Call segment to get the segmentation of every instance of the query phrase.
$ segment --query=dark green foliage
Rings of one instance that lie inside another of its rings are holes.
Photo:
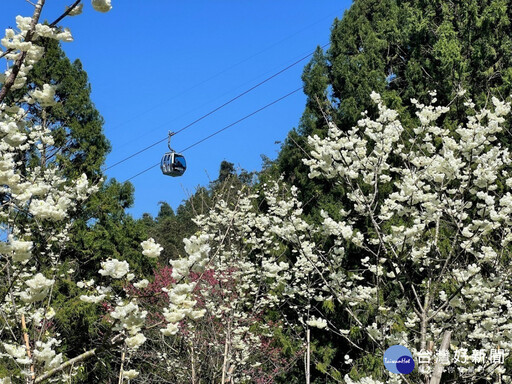
[[[147,239],[146,228],[142,222],[131,217],[124,210],[133,204],[133,186],[129,183],[120,183],[113,179],[101,186],[100,190],[92,196],[77,214],[78,217],[74,220],[69,244],[60,258],[73,261],[73,282],[64,280],[56,288],[56,296],[53,302],[57,312],[55,319],[55,327],[65,341],[66,355],[72,357],[92,348],[99,347],[110,326],[102,320],[106,312],[105,308],[83,302],[78,298],[83,292],[76,287],[75,281],[93,279],[101,283],[102,278],[98,273],[101,262],[111,258],[129,261],[131,271],[142,277],[151,277],[154,265],[150,260],[142,255],[140,243]],[[99,356],[98,358],[86,361],[83,369],[80,374],[80,382],[107,382],[108,377],[115,376],[114,372],[118,370],[118,362],[109,356]],[[121,288],[118,281],[114,286]]]
[[[226,161],[225,160],[221,162],[218,179],[217,178],[217,182],[221,183],[223,182],[230,177],[234,176],[235,175],[235,171],[234,164]]]
[[[99,185],[99,191],[93,194],[85,204],[72,213],[73,225],[70,244],[62,255],[63,260],[78,260],[80,276],[84,278],[94,275],[99,268],[99,262],[111,257],[133,261],[137,271],[151,272],[150,264],[140,256],[140,241],[145,240],[144,228],[126,214],[125,209],[133,205],[133,186],[129,183],[120,183],[115,180],[100,184],[100,179],[103,175],[101,168],[111,147],[102,130],[103,120],[90,98],[91,90],[87,75],[78,59],[71,63],[56,40],[41,38],[40,45],[45,47],[45,54],[29,74],[27,86],[20,94],[38,88],[42,88],[42,84],[58,84],[56,95],[58,102],[55,106],[43,106],[38,103],[22,105],[27,109],[32,122],[51,130],[55,144],[44,148],[27,161],[46,166],[50,165],[59,167],[69,179],[76,179],[84,172],[92,182]]]
[[[324,122],[322,118],[322,108],[326,109],[326,102],[329,96],[328,91],[330,87],[328,73],[328,62],[321,48],[317,47],[311,61],[305,67],[303,71],[302,78],[304,85],[304,90],[305,94],[311,96],[307,99],[305,110],[302,116],[299,128],[299,132],[301,136],[308,136],[320,133],[319,128],[323,126]]]
[[[58,41],[41,38],[40,45],[45,46],[45,55],[34,67],[29,75],[26,88],[8,95],[13,100],[22,100],[22,95],[45,84],[59,84],[56,93],[57,105],[51,106],[19,102],[27,111],[32,123],[50,130],[54,140],[54,145],[45,145],[39,150],[35,150],[26,161],[28,165],[57,166],[70,181],[85,173],[90,181],[100,187],[87,201],[71,214],[72,225],[66,247],[61,253],[62,274],[68,274],[68,263],[74,270],[72,278],[73,282],[94,278],[97,282],[101,262],[111,258],[128,261],[132,271],[143,277],[151,275],[154,266],[149,259],[142,255],[140,243],[147,239],[146,226],[133,218],[124,211],[134,203],[132,183],[120,183],[113,179],[105,183],[100,181],[104,176],[101,169],[111,145],[103,134],[103,120],[90,98],[91,86],[79,60],[70,63]],[[106,324],[102,324],[103,310],[79,300],[80,291],[71,280],[63,279],[56,284],[52,303],[56,311],[52,326],[66,340],[63,349],[68,357],[73,357],[93,347],[97,347],[101,340],[101,333],[109,328]],[[103,363],[98,365],[92,360],[87,362],[85,368],[79,375],[83,382],[104,382],[112,368]],[[33,239],[40,247],[44,247],[44,239]]]
[[[334,366],[338,365],[337,361],[339,358],[338,346],[333,346],[332,343],[320,343],[316,342],[312,347],[312,351],[315,357],[315,366],[316,370],[325,375],[324,377],[333,376],[331,377],[341,378],[341,374],[339,372]],[[323,382],[319,379],[314,382]]]
[[[175,214],[173,210],[167,202],[160,202],[160,210],[157,217],[154,219],[148,214],[144,214],[139,223],[144,226],[149,237],[153,237],[163,248],[159,261],[164,264],[168,265],[169,260],[178,258],[185,255],[183,239],[192,235],[197,231],[197,227],[192,220],[198,213],[206,213],[211,199],[209,192],[206,188],[198,188],[196,193],[179,206]]]
[[[451,104],[451,110],[443,123],[451,128],[461,119],[460,108],[464,99],[456,98],[458,91],[467,90],[465,97],[471,97],[478,107],[488,105],[491,94],[506,99],[512,93],[512,49],[511,2],[507,0],[467,1],[460,2],[405,0],[356,0],[341,20],[336,19],[332,27],[330,48],[324,55],[319,48],[303,73],[304,90],[308,98],[298,129],[290,132],[276,163],[275,173],[284,173],[286,180],[298,186],[307,200],[312,199],[317,192],[307,177],[308,170],[302,163],[302,159],[309,150],[305,136],[316,134],[323,138],[327,130],[323,112],[344,130],[354,126],[363,111],[373,112],[374,106],[370,99],[371,91],[380,92],[388,107],[397,109],[401,114],[403,123],[416,118],[410,99],[415,98],[425,103],[430,100],[429,92],[436,89],[440,105]]]
[[[316,201],[325,189],[330,190],[331,186],[328,182],[321,184],[311,181],[308,176],[309,170],[302,160],[307,157],[310,150],[307,141],[307,136],[318,135],[322,138],[325,134],[323,113],[327,108],[326,102],[328,98],[329,87],[328,64],[322,49],[318,47],[315,52],[311,61],[305,68],[302,77],[304,85],[304,92],[309,96],[306,103],[305,110],[300,121],[299,128],[290,131],[280,151],[275,168],[270,168],[266,171],[275,174],[284,174],[287,181],[299,187],[300,197],[305,204],[305,212],[309,214]]]
[[[32,160],[44,164],[53,163],[62,168],[66,176],[75,178],[83,173],[94,180],[98,180],[101,175],[100,167],[104,164],[106,155],[110,150],[110,144],[102,132],[103,120],[90,98],[91,89],[86,72],[83,70],[81,62],[76,59],[72,64],[61,48],[58,41],[51,39],[41,38],[40,44],[45,48],[45,54],[29,74],[27,81],[27,87],[23,92],[39,88],[44,84],[58,84],[56,95],[58,102],[55,106],[44,107],[37,103],[25,105],[33,123],[51,130],[55,142],[53,146],[45,146]]]
[[[160,209],[157,218],[159,220],[163,220],[164,218],[171,217],[175,216],[174,210],[172,208],[168,203],[164,202],[159,202],[160,206]]]
[[[333,102],[340,105],[336,110],[336,118],[342,126],[351,126],[359,119],[360,113],[372,106],[368,95],[373,91],[381,93],[390,107],[410,109],[410,97],[425,101],[429,91],[437,90],[439,102],[443,105],[450,103],[461,89],[466,89],[468,94],[480,108],[488,102],[490,95],[507,98],[511,91],[510,73],[512,69],[511,51],[512,47],[510,17],[510,1],[499,0],[454,2],[440,1],[395,0],[375,1],[362,0],[356,1],[341,21],[335,20],[331,37],[331,46],[326,56],[330,64],[329,73]]]
[[[134,271],[146,276],[152,272],[152,265],[148,258],[142,257],[140,243],[147,238],[146,229],[142,222],[135,220],[124,211],[133,204],[133,186],[129,183],[120,183],[113,179],[109,181],[102,185],[100,190],[90,198],[80,214],[80,220],[74,221],[73,234],[67,256],[71,259],[77,259],[80,264],[81,276],[89,278],[95,277],[100,267],[100,262],[110,258],[115,258],[128,261]]]

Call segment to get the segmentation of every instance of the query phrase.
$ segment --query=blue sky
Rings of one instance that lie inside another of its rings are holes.
[[[166,137],[168,130],[176,131],[249,88],[328,42],[331,25],[335,17],[340,18],[352,2],[348,0],[186,0],[179,1],[145,0],[112,0],[113,10],[105,15],[94,11],[89,0],[84,0],[84,12],[80,16],[63,20],[60,25],[70,28],[75,40],[63,46],[70,59],[79,58],[88,74],[92,87],[92,99],[105,120],[104,131],[112,146],[105,168],[151,144]],[[188,168],[184,176],[177,178],[163,176],[158,166],[131,180],[135,187],[135,205],[128,211],[137,217],[146,211],[154,215],[158,212],[158,201],[166,201],[175,208],[200,185],[205,185],[216,178],[221,160],[233,162],[235,166],[251,171],[261,169],[261,154],[274,159],[287,132],[298,124],[306,99],[301,91],[278,103],[185,152]],[[172,143],[174,149],[181,150],[301,86],[301,74],[305,61],[174,137]],[[158,162],[167,149],[165,142],[105,172],[108,176],[123,181]],[[26,0],[2,0],[0,4],[0,25],[6,27],[15,26],[15,15],[30,16],[33,8]],[[72,0],[47,0],[42,17],[52,22]]]

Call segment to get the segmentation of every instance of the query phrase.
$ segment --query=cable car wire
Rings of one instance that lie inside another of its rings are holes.
[[[173,96],[164,100],[164,102],[138,113],[137,113],[127,120],[116,124],[110,127],[110,129],[123,125],[133,120],[133,118],[143,116],[152,111],[167,104],[168,102],[177,98],[224,74],[229,71],[250,60],[288,40],[294,37],[312,27],[318,24],[327,18],[331,18],[333,14],[338,14],[343,12],[344,8],[342,8],[333,12],[295,32],[270,45],[256,53],[243,59],[232,65],[225,68],[221,71],[208,78]],[[129,144],[125,142],[122,146]]]
[[[190,149],[209,139],[214,136],[241,122],[271,106],[296,93],[304,89],[300,87],[263,106],[249,114],[226,126],[220,129],[198,141],[178,152],[182,153],[189,149]],[[129,181],[158,166],[161,163],[159,162],[151,166],[125,180],[125,182]]]
[[[223,108],[257,88],[271,80],[286,71],[290,69],[311,56],[315,53],[316,49],[314,51],[305,56],[301,58],[267,78],[241,93],[207,113],[185,126],[175,132],[177,134],[187,129]],[[130,159],[167,140],[167,137],[166,137],[124,158],[110,166],[104,169],[106,171]],[[330,45],[330,42],[320,47],[323,49]]]

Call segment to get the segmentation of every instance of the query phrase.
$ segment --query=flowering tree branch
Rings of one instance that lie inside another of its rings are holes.
[[[23,64],[27,55],[27,51],[23,51],[19,56],[13,66],[10,75],[6,79],[0,91],[0,105],[5,98],[7,94],[14,84],[16,79]],[[26,33],[24,40],[25,42],[30,43],[33,37],[34,31],[39,19],[45,0],[38,0],[38,1],[35,7],[33,15],[31,19],[30,26]]]
[[[39,376],[34,380],[34,384],[42,383],[45,380],[49,378],[66,369],[82,362],[96,355],[96,349],[92,349],[85,352],[63,363],[57,367],[50,370]]]

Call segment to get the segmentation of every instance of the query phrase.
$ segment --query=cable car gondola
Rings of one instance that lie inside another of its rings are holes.
[[[186,162],[185,157],[181,154],[174,151],[170,146],[170,138],[175,134],[169,131],[168,145],[170,152],[165,153],[161,161],[161,169],[163,174],[169,176],[175,177],[183,175],[186,169]]]

